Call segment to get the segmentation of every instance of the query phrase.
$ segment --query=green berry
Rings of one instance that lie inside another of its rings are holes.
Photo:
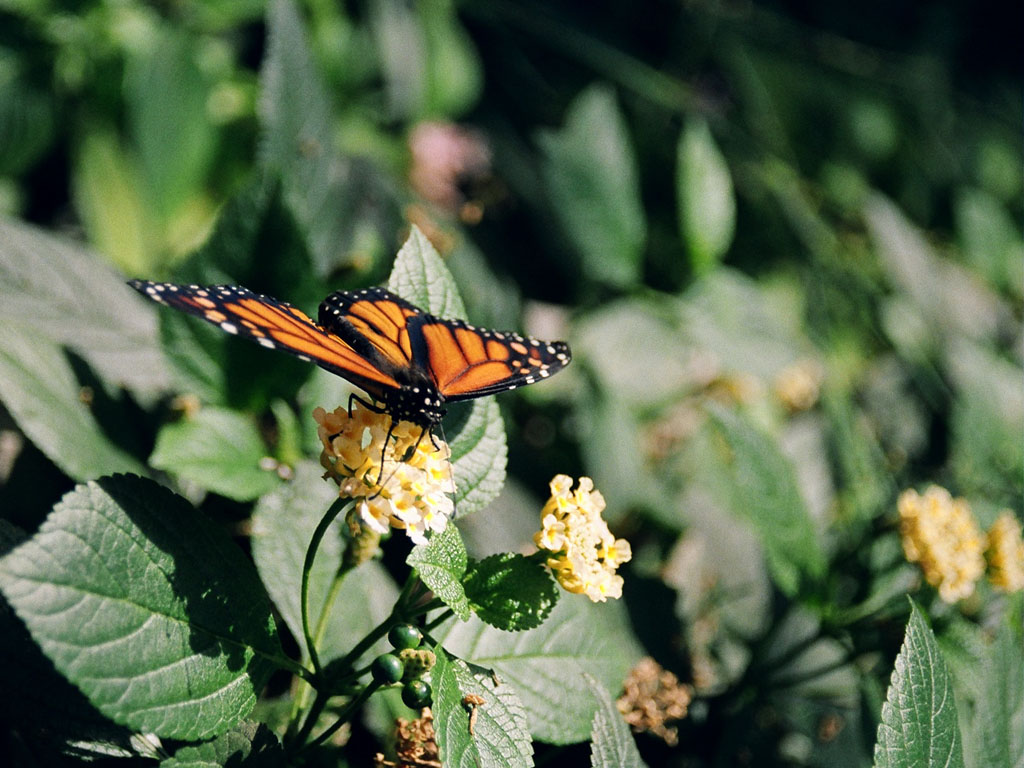
[[[399,624],[392,628],[388,634],[388,639],[391,645],[397,650],[404,650],[418,647],[422,639],[422,632],[417,628],[409,624]]]
[[[403,703],[411,709],[418,709],[431,704],[432,692],[430,685],[421,680],[413,680],[408,682],[403,686],[401,696]]]
[[[371,663],[371,673],[374,680],[382,684],[388,684],[395,683],[401,680],[404,673],[404,664],[398,657],[393,654],[387,653],[379,656]]]

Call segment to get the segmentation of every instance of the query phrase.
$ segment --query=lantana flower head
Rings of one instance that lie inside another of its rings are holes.
[[[439,440],[436,448],[430,435],[423,435],[421,426],[402,421],[392,423],[391,417],[355,403],[351,411],[341,406],[330,413],[319,407],[313,413],[322,445],[321,462],[327,476],[338,483],[341,496],[357,500],[356,514],[361,523],[379,535],[385,533],[392,527],[403,529],[415,544],[426,543],[428,531],[443,531],[454,512],[454,484],[449,463],[450,451],[446,443]],[[384,449],[390,431],[390,443]]]
[[[927,581],[938,590],[941,600],[951,604],[972,594],[977,581],[984,575],[986,536],[981,532],[966,500],[952,497],[946,489],[932,485],[921,496],[913,489],[903,491],[898,500],[903,548],[908,560],[919,564]]]
[[[559,474],[550,481],[551,495],[540,514],[542,527],[533,538],[539,549],[549,552],[547,564],[560,585],[569,592],[585,595],[595,602],[621,597],[623,580],[616,572],[619,566],[632,558],[629,543],[612,535],[601,515],[605,507],[604,497],[593,488],[593,481],[588,477],[581,477],[575,491],[570,476]]]
[[[1024,590],[1024,543],[1021,523],[1010,510],[1006,510],[998,517],[989,530],[987,556],[989,564],[989,579],[995,588],[1005,592],[1012,592]]]

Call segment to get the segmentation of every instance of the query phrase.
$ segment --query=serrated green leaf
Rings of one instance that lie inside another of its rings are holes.
[[[0,218],[0,322],[5,328],[10,322],[31,323],[32,332],[74,349],[107,381],[116,386],[124,386],[146,398],[165,388],[169,379],[167,366],[160,348],[155,308],[124,283],[123,277],[82,246],[61,240],[31,226]]]
[[[431,672],[434,725],[442,763],[448,768],[488,768],[532,767],[532,745],[522,705],[511,686],[497,682],[484,670],[474,672],[461,659],[453,659],[439,645],[435,650],[437,661]],[[467,696],[478,697],[483,703],[465,702]],[[474,708],[473,727],[470,734],[470,717]]]
[[[498,407],[492,398],[481,398],[468,403],[455,405],[442,428],[444,438],[449,441],[456,491],[456,512],[461,517],[480,510],[496,498],[504,483],[507,451],[504,428]],[[413,226],[409,237],[397,255],[388,283],[388,289],[430,313],[440,317],[465,319],[464,306],[453,277],[430,242],[417,227]]]
[[[437,251],[420,229],[413,224],[408,238],[397,254],[387,285],[388,290],[394,292],[427,312],[440,317],[465,319],[465,307],[454,280]]]
[[[259,107],[262,128],[260,162],[265,170],[280,175],[286,203],[299,223],[318,272],[324,274],[344,261],[340,244],[346,242],[354,218],[343,215],[352,206],[345,189],[353,170],[335,151],[331,107],[324,82],[315,64],[297,7],[291,0],[272,0],[267,11],[267,53],[260,72],[262,96]]]
[[[52,461],[72,478],[82,480],[111,472],[145,472],[143,465],[108,439],[88,407],[81,399],[82,390],[63,351],[53,343],[16,323],[5,325],[0,344],[0,398],[26,436]]]
[[[165,425],[158,434],[154,450],[149,460],[152,467],[172,473],[197,484],[201,487],[239,501],[252,500],[276,488],[281,482],[276,473],[262,468],[261,461],[269,454],[256,427],[249,417],[235,411],[214,407],[202,408],[194,417]]]
[[[733,512],[749,521],[755,528],[764,547],[769,569],[776,584],[785,594],[792,595],[799,589],[801,578],[816,579],[824,572],[825,558],[813,524],[797,486],[793,467],[770,438],[756,429],[735,412],[715,407],[711,412],[713,426],[724,440],[728,454],[722,457],[719,465],[725,474],[724,480]]]
[[[96,709],[81,692],[58,673],[5,600],[0,597],[0,656],[5,662],[0,668],[0,690],[17,691],[17,696],[0,697],[0,716],[13,731],[20,732],[24,738],[37,744],[53,744],[55,749],[64,749],[71,742],[81,745],[84,751],[90,751],[84,745],[89,742],[110,754],[119,751],[129,757],[132,731],[113,723]],[[5,554],[17,544],[27,540],[24,532],[0,518],[0,554]]]
[[[543,175],[554,209],[568,237],[583,260],[583,272],[589,277],[617,286],[629,286],[639,279],[646,236],[646,224],[640,197],[639,176],[625,121],[617,105],[613,91],[595,84],[582,92],[570,105],[562,130],[540,133],[539,142],[545,158]]]
[[[598,706],[594,716],[591,733],[591,764],[593,768],[646,768],[637,748],[631,731],[606,689],[591,676],[585,674],[584,677]]]
[[[916,768],[920,766],[945,766],[949,768],[960,768],[964,765],[959,725],[950,677],[931,630],[917,605],[911,601],[911,613],[902,647],[896,661],[877,734],[874,761],[875,768]]]
[[[301,617],[300,594],[303,564],[310,538],[329,506],[337,497],[337,486],[322,479],[322,468],[311,460],[296,465],[294,479],[259,499],[253,513],[252,554],[260,575],[281,615],[301,647],[305,646]],[[327,627],[318,651],[321,660],[325,663],[345,654],[365,635],[388,616],[398,594],[397,587],[377,561],[369,561],[348,573],[330,610]],[[310,620],[313,627],[318,626],[334,578],[340,568],[344,547],[340,531],[344,521],[340,516],[322,539],[309,579]],[[366,653],[374,656],[389,649],[383,639]]]
[[[88,697],[95,707],[116,722],[167,738],[202,739],[225,732],[247,716],[281,653],[268,599],[249,561],[220,528],[213,525],[180,498],[150,480],[120,474],[83,485],[64,497],[33,537],[0,559],[0,588],[53,665]]]
[[[688,124],[681,135],[677,149],[676,188],[679,225],[682,239],[689,252],[694,272],[699,275],[708,272],[719,262],[730,246],[735,230],[736,203],[729,169],[706,123],[702,121]]]
[[[219,768],[230,765],[234,768],[275,768],[285,763],[285,754],[277,737],[262,723],[248,721],[204,744],[183,746],[176,751],[173,756],[161,762],[161,768]]]
[[[406,561],[409,566],[416,569],[421,579],[463,622],[470,617],[470,607],[461,580],[466,570],[468,560],[465,548],[457,528],[453,523],[449,523],[443,531],[432,533],[428,543],[414,547]]]
[[[1020,624],[1013,611],[1008,611],[983,661],[982,674],[973,722],[974,728],[972,744],[977,751],[973,764],[977,766],[1010,766],[1014,768],[1024,768],[1024,641]]]
[[[545,620],[558,601],[559,593],[554,581],[546,570],[539,562],[514,553],[500,553],[471,563],[463,579],[463,586],[476,614],[483,620],[494,627],[508,631],[517,631],[537,627]]]
[[[594,605],[581,596],[571,595],[560,601],[546,622],[538,628],[510,635],[475,618],[463,623],[449,622],[435,632],[435,636],[450,653],[496,673],[501,681],[514,689],[525,706],[531,732],[536,739],[556,744],[576,743],[588,739],[597,705],[583,676],[587,672],[608,689],[618,689],[629,670],[642,653],[631,632],[624,608],[617,601]]]

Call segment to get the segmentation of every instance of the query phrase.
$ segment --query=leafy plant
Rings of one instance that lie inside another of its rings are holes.
[[[521,2],[126,2],[6,3],[0,15],[0,580],[3,651],[0,751],[13,765],[141,758],[170,765],[364,764],[395,765],[792,766],[1017,765],[1024,763],[1023,553],[1024,403],[1019,339],[1024,298],[1018,68],[1003,20],[948,1],[916,9],[649,4],[640,14],[624,7]],[[430,312],[571,342],[573,365],[543,385],[452,407],[443,424],[455,488],[456,518],[417,546],[401,535],[368,544],[317,457],[325,446],[312,413],[345,405],[353,388],[339,378],[149,303],[125,286],[126,277],[246,286],[310,310],[330,291],[383,285]],[[611,529],[632,546],[619,599],[596,604],[558,587],[560,502],[542,500],[555,473],[592,478]]]

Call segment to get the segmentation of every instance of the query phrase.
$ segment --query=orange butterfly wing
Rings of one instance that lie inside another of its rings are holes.
[[[229,333],[250,339],[269,349],[279,349],[316,364],[350,381],[376,397],[381,397],[385,390],[401,388],[391,371],[378,365],[374,357],[362,353],[344,340],[324,329],[298,309],[287,303],[235,286],[216,286],[182,285],[133,280],[128,283],[147,297],[199,317]]]

